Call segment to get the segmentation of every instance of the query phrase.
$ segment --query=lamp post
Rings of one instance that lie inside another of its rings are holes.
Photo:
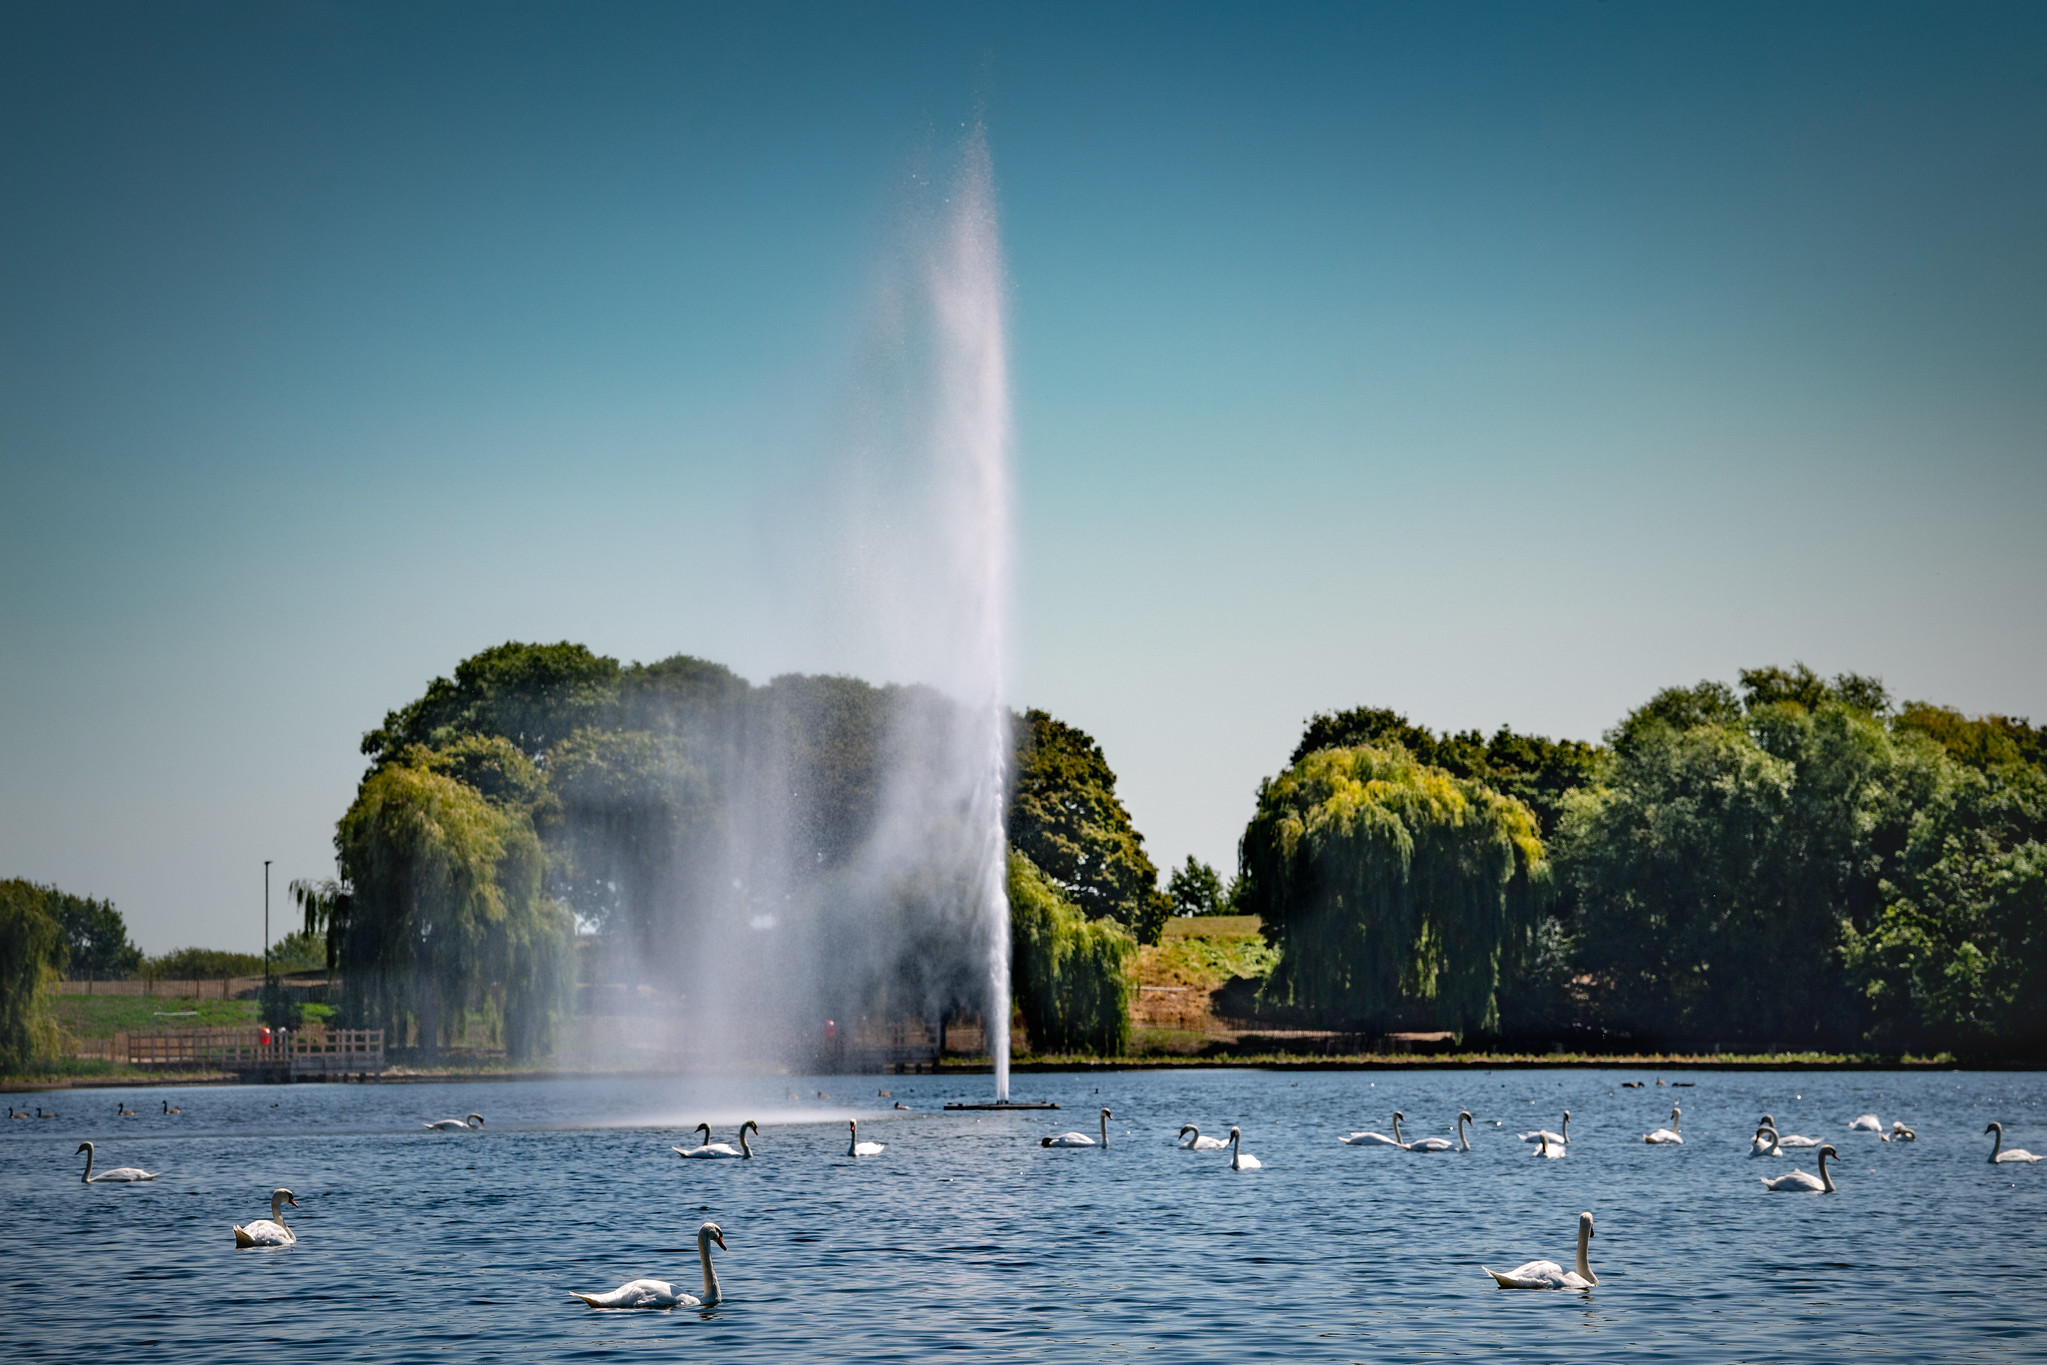
[[[270,869],[272,860],[264,860],[264,911],[263,956],[265,995],[268,996],[270,983],[269,956],[270,888]]]

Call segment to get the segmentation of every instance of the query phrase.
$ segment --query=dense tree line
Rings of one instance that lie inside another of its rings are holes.
[[[573,925],[579,920],[612,947],[609,970],[651,981],[706,976],[704,953],[734,954],[724,987],[754,1007],[791,984],[738,954],[745,932],[778,935],[810,964],[809,998],[836,1013],[940,1010],[972,1002],[983,974],[962,912],[973,891],[959,876],[960,829],[967,815],[927,789],[962,713],[939,693],[842,677],[787,675],[755,687],[718,664],[687,657],[623,666],[576,644],[506,644],[466,659],[363,739],[370,767],[336,834],[338,878],[292,888],[345,984],[347,1014],[433,1047],[484,1024],[515,1057],[547,1052],[570,990]],[[1033,910],[1011,935],[1042,1000],[1110,999],[1134,983],[1134,958],[1112,945],[1157,934],[1167,904],[1098,746],[1085,734],[1036,710],[1011,719],[1010,876]],[[1030,1031],[1077,1046],[1118,1047],[1127,1035],[1093,1022],[1058,1024],[1041,1012]]]
[[[1665,690],[1623,718],[1597,747],[1501,732],[1438,736],[1387,710],[1315,716],[1285,773],[1265,784],[1241,846],[1239,903],[1263,914],[1283,957],[1269,994],[1358,1025],[1423,1024],[1532,1037],[1620,1035],[1639,1042],[2039,1049],[2047,1029],[2047,792],[2041,731],[2024,721],[1919,703],[1896,706],[1878,680],[1851,674],[1825,680],[1803,666],[1744,670],[1738,688],[1712,682]],[[1533,839],[1514,864],[1444,840],[1446,829],[1469,841],[1490,821],[1494,843]],[[1431,973],[1431,953],[1457,968]]]

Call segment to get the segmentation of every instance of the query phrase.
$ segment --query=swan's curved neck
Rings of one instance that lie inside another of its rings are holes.
[[[93,1144],[87,1143],[84,1148],[87,1160],[82,1178],[82,1183],[90,1183],[95,1155]]]
[[[1460,1114],[1458,1120],[1458,1133],[1461,1149],[1467,1151],[1471,1150],[1466,1131],[1467,1120],[1464,1115]]]
[[[282,1210],[286,1200],[286,1196],[273,1194],[271,1220],[285,1227]]]
[[[1105,1108],[1100,1115],[1100,1139],[1101,1145],[1105,1150],[1108,1145],[1107,1125],[1109,1114]]]
[[[748,1128],[743,1124],[739,1130],[739,1143],[743,1157],[751,1159],[752,1155],[748,1141]]]
[[[1990,1156],[1990,1161],[1994,1163],[2001,1151],[2002,1137],[2001,1125],[1993,1127],[1994,1140],[1993,1151]],[[88,1171],[90,1167],[90,1152],[88,1158]]]
[[[1824,1192],[1835,1192],[1835,1187],[1827,1166],[1827,1154],[1824,1150],[1818,1154],[1819,1171]]]
[[[1393,1117],[1392,1122],[1392,1126],[1394,1142],[1398,1145],[1402,1143],[1401,1126],[1401,1118],[1400,1114],[1396,1112]]]
[[[715,1273],[710,1252],[711,1238],[708,1233],[700,1232],[698,1240],[700,1259],[704,1288],[703,1302],[705,1306],[712,1306],[719,1302],[721,1295],[720,1285]]]
[[[1597,1278],[1589,1266],[1588,1253],[1590,1234],[1590,1226],[1581,1223],[1577,1249],[1577,1273],[1590,1284],[1597,1285]]]
[[[1568,1144],[1568,1130],[1570,1119],[1570,1114],[1567,1110],[1563,1115],[1560,1133],[1560,1135],[1565,1143]]]

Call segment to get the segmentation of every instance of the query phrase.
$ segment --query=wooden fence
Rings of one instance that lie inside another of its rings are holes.
[[[276,1079],[383,1073],[385,1065],[384,1030],[273,1030],[267,1043],[260,1027],[167,1029],[118,1033],[111,1039],[85,1042],[74,1055],[81,1058],[143,1066],[235,1071]]]

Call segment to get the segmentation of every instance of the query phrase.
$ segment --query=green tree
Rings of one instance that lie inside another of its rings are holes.
[[[1116,779],[1099,746],[1084,732],[1033,708],[1015,724],[1014,783],[1007,821],[1009,840],[1074,905],[1091,918],[1111,918],[1133,932],[1142,943],[1156,943],[1172,904],[1158,888],[1158,873],[1115,790]]]
[[[1330,1020],[1381,1029],[1415,1025],[1484,1032],[1498,1023],[1496,992],[1503,945],[1533,924],[1550,877],[1537,824],[1525,804],[1417,761],[1399,744],[1315,750],[1260,788],[1258,808],[1242,840],[1239,908],[1261,915],[1282,956],[1267,991]]]
[[[467,1012],[482,1009],[501,1020],[506,1053],[517,1060],[547,1053],[569,989],[572,923],[566,910],[543,895],[544,856],[528,809],[493,803],[474,787],[435,769],[432,753],[414,748],[368,775],[337,833],[338,862],[351,891],[351,911],[339,952],[351,1018],[371,1018],[401,1036],[415,1023],[422,1047],[442,1047],[458,1036]]]
[[[1212,866],[1198,860],[1190,853],[1184,865],[1174,870],[1168,882],[1167,895],[1173,906],[1173,914],[1180,916],[1210,916],[1230,913],[1233,909],[1222,880]]]
[[[575,911],[603,931],[628,934],[644,953],[653,953],[688,891],[679,874],[707,840],[708,798],[701,778],[684,757],[678,740],[645,732],[617,732],[589,729],[573,732],[551,751],[548,775],[560,821],[557,838],[554,881]]]
[[[1293,764],[1321,749],[1397,743],[1423,765],[1441,768],[1457,777],[1475,780],[1522,801],[1536,813],[1545,839],[1553,835],[1561,817],[1565,793],[1600,782],[1609,757],[1598,745],[1517,733],[1504,725],[1488,739],[1476,730],[1438,735],[1390,709],[1363,707],[1313,716],[1288,761]]]
[[[2047,764],[2047,731],[2031,725],[2027,719],[1993,714],[1970,719],[1954,708],[1926,702],[1910,702],[1901,707],[1893,725],[1900,730],[1921,733],[1938,742],[1953,760],[1983,772],[2008,763],[2027,763],[2037,768]]]
[[[1617,760],[1610,786],[1573,795],[1553,851],[1564,880],[1577,899],[1580,965],[1596,979],[1599,1010],[1608,1024],[1658,1037],[1801,1044],[1852,1042],[1861,1030],[1838,955],[1845,933],[1873,917],[1884,859],[1903,845],[1912,814],[1947,780],[1949,766],[1930,742],[1894,735],[1868,707],[1869,687],[1823,684],[1817,694],[1796,671],[1745,671],[1748,707],[1730,712],[1718,685],[1667,690],[1621,723],[1611,737]]]
[[[1867,932],[1849,931],[1845,954],[1849,972],[1874,1013],[1874,1037],[1895,1042],[1916,1040],[1963,1048],[2039,1048],[2047,1044],[2047,776],[2028,764],[2012,762],[1983,771],[1965,770],[1918,813],[1902,856],[1881,887],[1886,904]]]
[[[1033,1049],[1040,1052],[1083,1052],[1117,1056],[1127,1050],[1131,1034],[1130,1011],[1137,994],[1137,944],[1134,936],[1111,921],[1088,918],[1059,894],[1058,888],[1020,852],[1009,851],[1007,880],[1012,936],[1012,993]]]
[[[52,885],[38,888],[45,898],[45,910],[55,916],[63,927],[68,949],[69,971],[75,978],[123,979],[140,969],[142,952],[129,940],[124,918],[110,900],[90,898],[67,893]]]
[[[47,1007],[47,988],[63,973],[67,955],[64,927],[48,909],[47,890],[22,879],[0,880],[0,1072],[20,1072],[56,1050],[59,1033]]]
[[[621,683],[618,662],[566,641],[549,646],[509,642],[467,658],[456,667],[454,680],[435,678],[420,699],[387,715],[382,726],[363,737],[362,753],[379,763],[408,745],[443,747],[467,735],[505,738],[530,757],[539,757],[554,741],[579,728],[604,720],[616,704]]]

